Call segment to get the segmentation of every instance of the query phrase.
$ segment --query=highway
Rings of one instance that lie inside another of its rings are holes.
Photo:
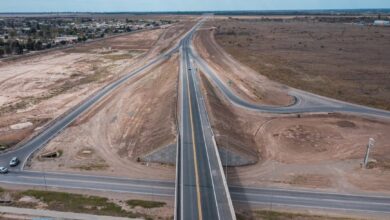
[[[180,111],[180,142],[178,178],[178,186],[180,190],[176,195],[177,204],[176,219],[235,219],[235,214],[223,171],[219,156],[201,93],[197,84],[194,69],[189,58],[189,47],[192,37],[192,33],[182,40],[181,46],[180,85],[181,90]]]
[[[307,209],[319,209],[329,211],[339,211],[359,213],[369,213],[386,216],[390,216],[390,197],[363,195],[357,195],[334,193],[271,188],[256,188],[237,186],[230,186],[230,192],[234,204],[241,204],[255,206],[267,206],[297,207]],[[118,193],[122,193],[151,196],[162,198],[173,198],[175,194],[175,183],[167,181],[131,179],[114,177],[86,175],[57,173],[48,173],[25,171],[16,171],[11,173],[1,176],[0,183],[15,185],[26,185],[30,187],[36,186],[45,187],[49,189],[69,189],[99,191]]]

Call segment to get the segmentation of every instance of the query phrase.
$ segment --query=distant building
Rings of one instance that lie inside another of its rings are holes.
[[[78,37],[76,36],[62,36],[60,37],[56,37],[54,40],[55,43],[66,42],[77,42]]]
[[[390,21],[380,20],[375,20],[374,23],[375,26],[390,26]]]

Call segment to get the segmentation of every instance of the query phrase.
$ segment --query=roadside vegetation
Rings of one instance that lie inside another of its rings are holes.
[[[315,215],[307,214],[295,213],[285,212],[275,211],[261,210],[257,210],[259,211],[249,212],[245,212],[238,214],[237,215],[237,219],[240,220],[250,219],[261,220],[353,220],[352,218],[336,217],[321,215]]]
[[[154,219],[154,217],[145,213],[145,209],[161,208],[165,206],[165,202],[150,201],[144,200],[129,200],[125,202],[111,200],[107,198],[99,196],[91,196],[71,193],[35,190],[18,191],[6,190],[0,187],[0,202],[2,205],[27,208],[35,208],[59,211],[66,212],[85,213],[97,215],[115,216],[122,217],[137,218]],[[136,207],[138,209],[132,209]]]
[[[134,208],[138,206],[140,207],[147,208],[157,208],[162,207],[167,203],[163,202],[154,201],[138,200],[129,200],[126,202],[130,207]]]

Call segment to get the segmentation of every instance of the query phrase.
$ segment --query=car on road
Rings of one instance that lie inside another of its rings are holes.
[[[17,166],[19,163],[19,159],[17,157],[13,157],[10,162],[9,165],[12,167]]]
[[[8,173],[8,169],[5,167],[0,167],[0,174],[3,174]]]

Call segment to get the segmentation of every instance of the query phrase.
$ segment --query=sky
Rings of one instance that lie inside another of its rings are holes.
[[[390,8],[390,0],[0,0],[0,12],[125,12],[129,11],[133,12],[146,11],[207,11],[230,10],[289,10],[312,9],[351,9],[384,8]]]

